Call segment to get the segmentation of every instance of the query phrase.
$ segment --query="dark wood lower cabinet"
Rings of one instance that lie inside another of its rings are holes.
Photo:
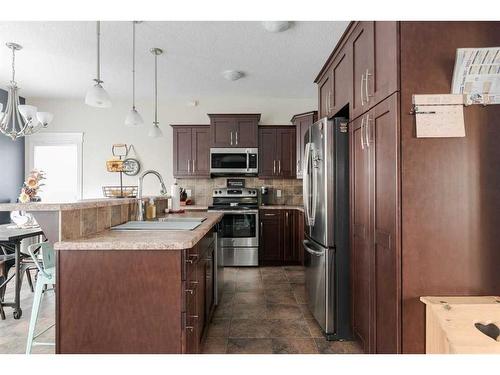
[[[214,278],[213,266],[214,232],[210,231],[193,249],[179,250],[77,250],[57,250],[58,291],[56,298],[56,353],[75,354],[162,353],[167,354],[200,353],[206,331],[214,310],[213,292]]]
[[[259,263],[262,265],[286,265],[301,264],[303,260],[303,248],[302,244],[303,234],[303,213],[295,209],[261,209],[259,213],[260,228]]]

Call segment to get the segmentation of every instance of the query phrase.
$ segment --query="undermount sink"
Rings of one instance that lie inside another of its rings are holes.
[[[166,218],[156,221],[130,221],[126,223],[116,226],[112,227],[111,230],[124,231],[136,231],[140,230],[149,231],[182,230],[193,230],[197,228],[202,222],[205,218]]]

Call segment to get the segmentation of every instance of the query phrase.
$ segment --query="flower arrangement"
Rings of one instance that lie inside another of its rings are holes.
[[[36,169],[31,171],[28,177],[24,183],[22,189],[21,187],[21,192],[18,199],[20,203],[26,203],[31,201],[35,201],[39,200],[37,194],[41,186],[45,186],[39,182],[45,179],[45,173]]]

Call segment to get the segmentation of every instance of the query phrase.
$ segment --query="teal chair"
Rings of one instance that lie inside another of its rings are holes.
[[[56,325],[53,324],[39,333],[35,335],[35,331],[38,315],[43,294],[48,290],[46,286],[50,285],[55,286],[56,282],[55,255],[54,250],[50,244],[46,242],[33,244],[27,247],[27,249],[35,265],[39,272],[36,282],[33,304],[26,347],[26,354],[30,354],[33,345],[45,345],[54,346],[56,343],[38,342],[35,339]],[[41,263],[40,260],[39,253],[41,253]]]

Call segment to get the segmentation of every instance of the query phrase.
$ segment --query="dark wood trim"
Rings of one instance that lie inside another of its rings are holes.
[[[238,113],[233,113],[235,114],[229,113],[224,113],[222,114],[207,114],[207,115],[210,119],[217,118],[250,118],[255,119],[260,122],[261,114],[253,113],[246,114]]]
[[[298,119],[302,117],[311,116],[316,116],[316,119],[318,115],[318,111],[316,110],[311,110],[313,111],[303,112],[305,113],[296,114],[291,118],[290,122],[294,122],[297,118]]]

